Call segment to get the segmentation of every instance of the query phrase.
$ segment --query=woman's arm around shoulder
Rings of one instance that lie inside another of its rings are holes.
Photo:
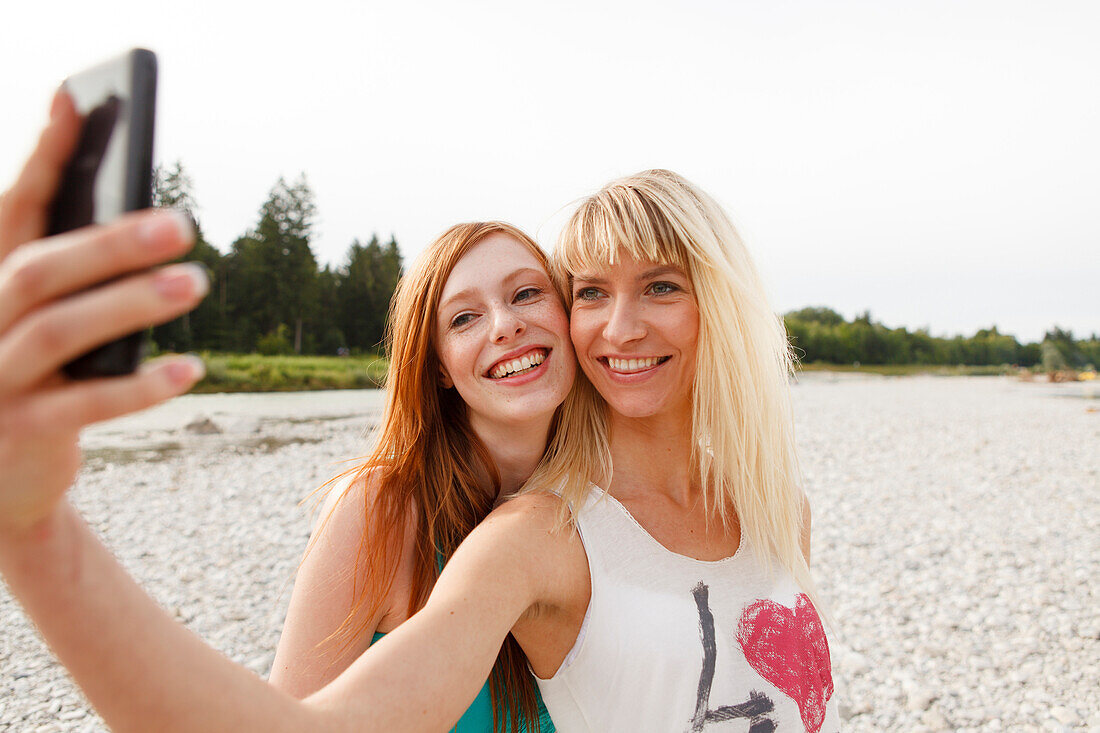
[[[468,537],[451,560],[425,608],[380,641],[322,690],[299,702],[225,658],[173,621],[139,588],[64,501],[33,537],[0,539],[0,570],[54,649],[112,730],[208,731],[404,731],[445,730],[454,725],[486,679],[503,640],[516,621],[536,604],[554,601],[556,583],[547,569],[557,562],[564,535],[551,529],[554,512],[518,499],[499,508]]]
[[[335,486],[321,508],[319,522],[312,535],[297,573],[287,615],[269,680],[273,686],[299,699],[314,693],[336,678],[369,646],[374,632],[393,615],[399,624],[407,608],[409,579],[412,575],[416,525],[415,514],[410,511],[398,557],[380,565],[393,568],[394,577],[382,599],[362,598],[365,602],[354,608],[361,594],[379,586],[378,579],[369,577],[365,562],[365,555],[386,550],[363,545],[368,527],[367,509],[379,487],[373,475],[365,475]],[[355,637],[344,636],[354,631]]]
[[[563,592],[572,584],[568,572],[555,569],[573,564],[567,559],[576,538],[570,531],[556,528],[557,498],[533,494],[519,497],[502,504],[474,529],[449,560],[424,608],[372,647],[332,684],[306,700],[308,704],[330,710],[341,710],[345,721],[370,719],[383,730],[444,730],[455,723],[487,678],[504,639],[513,626],[537,607],[560,605]]]

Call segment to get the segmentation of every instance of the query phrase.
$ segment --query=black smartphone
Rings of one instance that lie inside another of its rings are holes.
[[[152,175],[154,113],[157,68],[155,55],[149,50],[136,49],[67,78],[63,84],[84,121],[78,144],[66,167],[49,211],[48,234],[57,234],[88,225],[109,223],[125,212],[148,208],[152,205],[153,186]],[[144,351],[145,335],[142,331],[105,344],[65,364],[64,371],[70,378],[78,379],[129,374],[137,368]]]

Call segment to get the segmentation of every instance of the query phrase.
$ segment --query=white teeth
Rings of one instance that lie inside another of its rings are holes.
[[[489,376],[494,379],[498,379],[531,369],[541,364],[545,359],[547,355],[546,351],[542,349],[538,349],[528,353],[517,359],[515,359],[499,364],[490,372]]]
[[[613,371],[624,373],[630,373],[637,372],[652,368],[661,362],[662,357],[655,357],[631,359],[621,359],[609,357],[607,362]]]

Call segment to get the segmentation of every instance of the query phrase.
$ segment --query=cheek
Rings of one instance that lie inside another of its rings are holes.
[[[693,307],[684,312],[672,326],[672,333],[677,334],[677,340],[681,351],[693,366],[696,361],[700,326],[699,314],[697,308]]]
[[[546,302],[546,306],[540,309],[539,321],[543,328],[552,333],[565,343],[569,340],[570,322],[564,307],[560,302],[555,300]]]
[[[469,370],[471,363],[470,349],[461,337],[449,337],[442,340],[437,349],[438,360],[445,371],[449,374],[452,380],[461,380],[465,372]]]
[[[582,311],[574,310],[569,321],[569,332],[571,341],[575,352],[579,359],[583,357],[592,341],[592,327],[591,318]]]

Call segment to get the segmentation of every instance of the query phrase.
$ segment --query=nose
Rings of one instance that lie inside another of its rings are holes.
[[[525,322],[510,309],[505,307],[500,307],[493,310],[491,317],[491,324],[490,337],[493,343],[503,343],[523,333],[526,327]]]
[[[615,299],[608,313],[608,318],[603,330],[603,338],[610,344],[616,346],[623,345],[644,338],[646,334],[646,328],[637,305],[628,299]]]

